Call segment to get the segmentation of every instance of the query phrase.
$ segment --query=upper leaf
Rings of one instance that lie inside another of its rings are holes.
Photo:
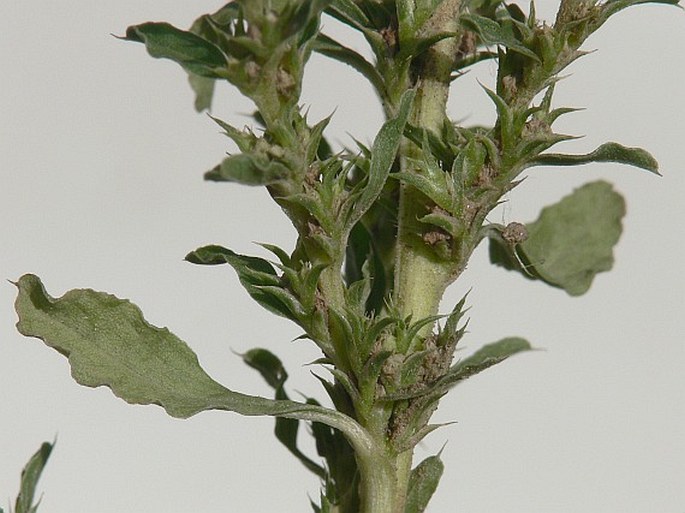
[[[590,153],[579,155],[574,155],[550,153],[537,156],[531,165],[572,166],[596,162],[611,162],[631,165],[658,174],[658,163],[654,157],[648,152],[642,148],[626,147],[614,142],[610,142],[602,145]]]
[[[197,35],[190,32],[181,30],[167,23],[148,22],[140,25],[128,27],[124,39],[144,43],[150,55],[156,58],[165,58],[173,60],[190,72],[203,77],[214,78],[219,78],[224,75],[220,72],[227,67],[226,57],[219,48]]]
[[[379,131],[375,139],[371,152],[371,161],[367,183],[356,200],[348,219],[348,229],[352,228],[370,208],[382,191],[387,180],[401,142],[405,126],[412,107],[415,91],[409,90],[402,94],[399,107],[397,117],[386,122]]]
[[[538,220],[527,225],[528,238],[515,247],[495,238],[491,238],[491,260],[496,264],[519,271],[529,278],[541,279],[551,285],[562,288],[572,296],[581,295],[588,290],[596,274],[611,269],[613,262],[613,249],[622,231],[621,220],[625,213],[625,203],[621,195],[614,191],[608,182],[598,181],[584,185],[556,204],[543,209]]]

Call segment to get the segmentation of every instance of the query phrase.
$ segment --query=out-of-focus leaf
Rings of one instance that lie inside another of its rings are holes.
[[[597,162],[611,162],[631,165],[658,174],[658,163],[654,157],[648,152],[642,148],[626,147],[614,142],[610,142],[602,145],[589,154],[574,155],[551,153],[539,155],[532,163],[533,166],[545,165],[546,166],[572,166]]]
[[[353,419],[339,412],[315,405],[286,400],[274,400],[231,391],[210,378],[200,366],[196,355],[185,343],[166,329],[150,325],[143,317],[139,308],[128,301],[119,299],[109,294],[86,289],[71,290],[57,300],[46,293],[38,277],[24,274],[16,284],[19,290],[15,306],[19,316],[18,329],[25,336],[38,338],[68,358],[74,379],[82,385],[92,387],[107,386],[119,397],[132,404],[156,404],[161,406],[173,417],[186,418],[206,410],[226,410],[249,416],[279,416],[323,423],[342,431],[357,450],[365,450],[373,444],[365,430]]]
[[[581,295],[589,289],[596,274],[610,270],[613,264],[613,248],[620,238],[622,229],[621,220],[625,213],[625,203],[621,195],[614,191],[610,183],[598,181],[584,185],[556,204],[543,209],[538,220],[527,225],[528,238],[517,247],[517,253],[524,267],[519,269],[543,280],[549,284],[562,288],[569,294],[573,296]]]
[[[679,4],[679,0],[608,0],[601,5],[602,11],[602,19],[606,21],[609,17],[626,8],[641,4],[650,3],[657,3],[677,6]]]
[[[276,399],[287,401],[288,397],[284,389],[284,384],[287,379],[288,375],[280,359],[268,350],[260,348],[256,348],[248,351],[241,356],[246,364],[259,372],[265,380],[276,391]],[[306,468],[321,478],[325,477],[325,469],[305,455],[297,446],[297,437],[299,429],[299,419],[277,417],[275,421],[275,433],[276,437]]]
[[[405,513],[423,513],[438,485],[444,469],[444,466],[438,454],[425,459],[411,471],[405,507]]]
[[[40,501],[33,505],[36,487],[45,466],[53,448],[53,444],[44,442],[36,453],[35,452],[21,472],[20,491],[16,500],[14,513],[36,513]]]
[[[194,107],[197,112],[201,112],[206,110],[210,110],[214,93],[215,85],[215,79],[205,77],[190,73],[188,73],[188,80],[195,94],[195,98]]]
[[[383,98],[385,94],[385,85],[383,79],[375,67],[357,52],[341,44],[328,36],[319,33],[314,43],[313,50],[321,54],[339,61],[350,66],[367,78],[371,84]]]
[[[188,71],[197,75],[210,78],[220,78],[224,75],[220,72],[227,67],[227,61],[222,51],[214,45],[197,35],[187,31],[180,30],[167,23],[159,23],[150,22],[128,27],[124,40],[144,43],[149,54],[156,58],[165,58],[175,61]]]
[[[228,157],[219,165],[205,174],[205,179],[212,181],[225,181],[254,186],[270,185],[286,179],[289,173],[288,168],[282,164],[273,161],[261,162],[254,157],[248,154],[241,153]]]

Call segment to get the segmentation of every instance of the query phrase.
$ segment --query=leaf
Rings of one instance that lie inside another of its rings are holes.
[[[383,400],[394,401],[422,397],[429,403],[432,399],[437,400],[449,390],[461,382],[503,361],[517,353],[533,349],[528,341],[519,337],[509,337],[484,346],[471,356],[454,364],[444,376],[427,388],[414,391],[402,392],[385,396]]]
[[[259,372],[265,380],[276,392],[276,399],[287,401],[288,397],[284,389],[284,384],[288,377],[287,373],[280,359],[268,350],[260,348],[256,348],[248,351],[241,356],[246,364]],[[290,418],[279,418],[275,422],[275,436],[306,468],[321,478],[325,478],[325,469],[303,454],[297,446],[297,437],[299,429],[299,420]]]
[[[425,459],[411,471],[404,513],[423,513],[426,507],[437,487],[444,470],[444,466],[438,454]]]
[[[641,4],[652,3],[666,4],[669,5],[678,6],[680,0],[608,0],[601,5],[602,11],[602,18],[604,21],[613,15],[626,8]]]
[[[536,61],[540,61],[537,55],[519,41],[512,34],[505,32],[497,21],[475,14],[462,14],[460,20],[467,28],[476,32],[481,38],[486,45],[501,45],[511,50],[526,56]]]
[[[315,41],[313,47],[314,51],[348,65],[366,77],[381,97],[385,97],[386,91],[384,80],[375,67],[357,52],[343,45],[326,35],[319,33]]]
[[[590,153],[581,155],[574,155],[550,153],[537,156],[531,165],[536,166],[542,165],[551,166],[572,166],[597,162],[612,162],[630,165],[649,171],[658,175],[658,163],[654,157],[644,149],[632,147],[626,147],[614,142],[610,142],[602,145]]]
[[[33,504],[36,487],[45,466],[53,448],[53,444],[44,442],[36,453],[35,452],[21,472],[20,491],[17,497],[15,505],[15,513],[36,513],[40,500],[35,505]]]
[[[368,451],[373,444],[367,432],[351,418],[339,412],[319,406],[286,400],[275,400],[235,392],[224,387],[209,377],[200,366],[196,355],[186,344],[167,329],[150,325],[143,317],[139,308],[128,301],[119,299],[112,295],[87,289],[75,289],[56,299],[47,295],[39,278],[33,275],[23,275],[16,284],[19,292],[15,305],[19,318],[17,329],[25,336],[39,338],[69,359],[74,379],[80,384],[90,387],[107,386],[119,397],[132,404],[156,404],[162,406],[172,417],[186,418],[206,410],[226,410],[248,416],[267,415],[321,422],[342,431],[358,451]]]
[[[194,107],[197,112],[202,112],[206,110],[211,110],[211,106],[215,87],[215,79],[204,77],[189,72],[188,79],[190,84],[195,94],[195,98]]]
[[[397,117],[386,122],[380,129],[374,141],[371,151],[371,162],[368,177],[368,181],[357,199],[347,220],[348,231],[352,228],[371,207],[382,191],[385,184],[399,148],[406,122],[410,113],[415,94],[415,90],[407,90],[402,96],[399,107]]]
[[[216,245],[209,245],[199,248],[185,256],[185,260],[199,265],[216,265],[228,263],[237,272],[240,282],[251,297],[262,306],[271,312],[289,319],[294,320],[291,310],[279,299],[274,296],[273,289],[269,290],[267,287],[280,287],[280,281],[272,265],[266,260],[256,257],[238,254],[226,248]]]
[[[221,78],[225,75],[221,72],[228,66],[226,58],[220,49],[196,34],[178,29],[167,23],[148,22],[140,25],[127,27],[125,40],[144,43],[149,54],[156,58],[166,58],[174,61],[184,67],[187,71],[200,76],[210,78]]]
[[[255,186],[270,185],[282,181],[287,178],[289,171],[284,165],[273,161],[261,162],[251,155],[242,153],[241,154],[233,155],[223,160],[221,164],[205,174],[205,179],[212,181],[221,181],[234,182],[245,185]]]
[[[575,296],[581,295],[588,290],[596,274],[610,270],[613,264],[613,247],[618,242],[622,229],[621,220],[625,213],[625,203],[621,195],[614,191],[608,182],[598,181],[583,186],[556,204],[543,209],[538,220],[527,225],[528,239],[519,245],[519,255],[528,269],[537,277],[554,286],[562,288],[570,295]]]
[[[531,350],[532,348],[527,340],[519,337],[508,337],[493,343],[485,345],[471,356],[455,364],[450,370],[446,376],[446,383],[455,384],[472,376],[481,372],[486,369],[503,361],[519,352]]]

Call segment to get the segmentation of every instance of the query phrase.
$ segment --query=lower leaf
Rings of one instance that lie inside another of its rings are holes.
[[[119,397],[132,404],[159,404],[173,417],[186,418],[206,410],[226,410],[249,416],[264,415],[279,416],[321,422],[342,431],[355,447],[364,448],[371,445],[367,432],[351,418],[339,412],[319,406],[287,400],[273,400],[232,391],[212,379],[200,366],[196,355],[186,344],[167,329],[150,325],[144,318],[139,308],[130,302],[108,294],[87,289],[73,290],[56,299],[48,296],[38,276],[28,274],[21,277],[16,284],[19,290],[15,306],[20,319],[16,326],[23,335],[38,338],[68,358],[74,379],[80,384],[91,387],[107,386]]]

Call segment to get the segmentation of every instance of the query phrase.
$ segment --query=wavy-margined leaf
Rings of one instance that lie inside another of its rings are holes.
[[[405,513],[423,513],[427,505],[438,486],[439,482],[444,470],[444,466],[438,454],[425,459],[411,471],[409,482],[405,507]]]
[[[528,238],[513,249],[499,241],[491,239],[491,261],[510,270],[517,270],[529,278],[542,280],[551,285],[562,288],[572,296],[582,295],[589,289],[596,274],[610,270],[613,265],[613,248],[618,241],[622,231],[621,219],[625,214],[625,203],[621,195],[614,191],[610,183],[598,181],[582,186],[556,204],[543,209],[538,220],[527,225]]]
[[[364,429],[351,418],[341,413],[320,406],[285,400],[273,400],[232,391],[215,381],[200,367],[196,354],[181,340],[165,328],[158,328],[148,323],[137,306],[109,294],[86,289],[71,290],[57,300],[47,294],[39,278],[33,275],[23,275],[16,284],[19,291],[15,306],[19,316],[18,329],[25,336],[38,338],[68,358],[74,379],[82,385],[92,387],[107,386],[119,397],[132,404],[159,404],[173,417],[186,418],[206,410],[226,410],[249,416],[280,416],[324,423],[342,431],[359,450],[366,450],[373,445]]]
[[[241,355],[245,363],[259,372],[268,384],[275,389],[275,397],[279,400],[289,400],[284,388],[284,384],[289,377],[280,359],[268,350],[261,348],[254,348]],[[305,455],[297,446],[297,437],[299,429],[299,419],[277,417],[275,423],[275,434],[277,439],[309,470],[321,478],[325,478],[325,469]]]
[[[53,448],[53,444],[44,442],[36,453],[34,453],[22,471],[20,483],[20,491],[16,499],[14,513],[36,513],[41,500],[34,504],[34,499],[36,487],[45,466]]]
[[[188,71],[199,76],[211,78],[220,78],[224,76],[222,72],[227,66],[227,59],[221,50],[211,43],[191,32],[181,30],[167,23],[148,22],[140,25],[127,27],[126,35],[123,39],[131,41],[144,43],[149,54],[156,58],[165,58],[175,61]]]
[[[614,142],[609,142],[602,145],[590,153],[578,155],[551,153],[539,155],[530,165],[537,166],[543,165],[548,166],[572,166],[586,164],[596,162],[608,162],[625,164],[630,165],[658,174],[658,163],[654,157],[648,152],[642,148],[626,147]]]
[[[218,181],[233,182],[245,185],[256,186],[270,185],[281,181],[287,178],[289,171],[286,166],[277,162],[271,161],[262,162],[253,156],[248,154],[241,153],[228,157],[222,161],[222,163],[206,173],[203,178],[210,181]]]

